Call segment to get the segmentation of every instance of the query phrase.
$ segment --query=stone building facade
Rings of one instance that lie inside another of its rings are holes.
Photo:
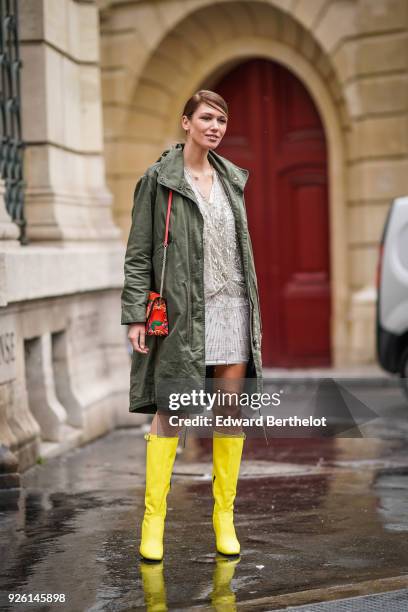
[[[125,328],[121,327],[119,295],[123,277],[124,246],[119,231],[112,218],[112,196],[106,185],[103,146],[99,51],[99,15],[95,4],[68,0],[60,2],[22,0],[19,4],[19,36],[21,60],[21,116],[25,146],[25,208],[28,244],[23,246],[18,241],[17,227],[7,218],[2,197],[0,258],[1,348],[0,379],[0,443],[14,454],[22,471],[38,459],[86,442],[129,420],[128,395],[129,356],[126,347]],[[14,465],[8,454],[7,470],[12,470]]]
[[[408,166],[408,3],[404,0],[102,0],[96,2],[81,0],[20,0],[20,26],[23,139],[26,143],[25,159],[27,246],[18,243],[16,228],[1,207],[0,287],[2,356],[0,367],[0,441],[18,457],[21,470],[33,463],[40,454],[48,454],[88,441],[116,426],[136,423],[137,417],[127,413],[129,363],[125,330],[118,324],[125,238],[129,228],[133,192],[136,180],[167,146],[181,139],[179,116],[184,101],[199,87],[210,87],[239,64],[255,57],[281,64],[307,90],[318,112],[326,137],[329,221],[332,363],[336,366],[374,361],[375,270],[382,227],[391,199],[407,191]]]

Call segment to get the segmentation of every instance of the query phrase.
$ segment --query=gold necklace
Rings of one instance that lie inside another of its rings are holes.
[[[210,198],[214,188],[215,178],[215,170],[213,169],[211,174],[212,174],[213,179],[211,188],[208,197],[205,197],[201,190],[199,188],[197,184],[193,186],[194,188],[205,202],[210,203]],[[190,178],[195,178],[191,173],[187,167],[185,167],[185,170],[187,174]]]
[[[205,177],[213,177],[214,172],[212,168],[210,171],[204,172],[200,175],[194,174],[193,170],[190,168],[186,166],[185,167],[186,169],[189,174],[194,180],[198,181],[200,178]]]

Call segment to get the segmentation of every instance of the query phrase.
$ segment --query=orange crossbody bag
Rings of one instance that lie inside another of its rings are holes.
[[[148,335],[167,336],[169,332],[167,309],[167,304],[165,299],[162,295],[167,252],[168,242],[168,236],[170,215],[172,202],[173,193],[170,189],[169,193],[165,231],[163,246],[164,247],[160,289],[159,293],[153,291],[149,291],[146,313],[145,333]]]

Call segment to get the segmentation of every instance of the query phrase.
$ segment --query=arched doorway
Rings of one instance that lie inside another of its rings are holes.
[[[269,367],[293,367],[326,366],[331,364],[330,319],[331,308],[330,287],[329,233],[326,149],[325,134],[316,106],[303,84],[285,67],[275,62],[262,59],[253,59],[238,66],[211,87],[228,100],[230,112],[228,132],[217,152],[250,171],[246,194],[246,206],[258,277],[263,325],[263,364]]]

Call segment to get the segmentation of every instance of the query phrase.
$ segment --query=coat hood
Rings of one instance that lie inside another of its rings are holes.
[[[158,182],[170,188],[180,191],[185,191],[186,184],[184,177],[184,159],[183,155],[184,143],[178,143],[163,152],[155,164],[159,166]],[[243,192],[249,174],[248,170],[239,167],[223,157],[210,150],[208,154],[208,158],[210,162],[219,173],[239,190]]]

